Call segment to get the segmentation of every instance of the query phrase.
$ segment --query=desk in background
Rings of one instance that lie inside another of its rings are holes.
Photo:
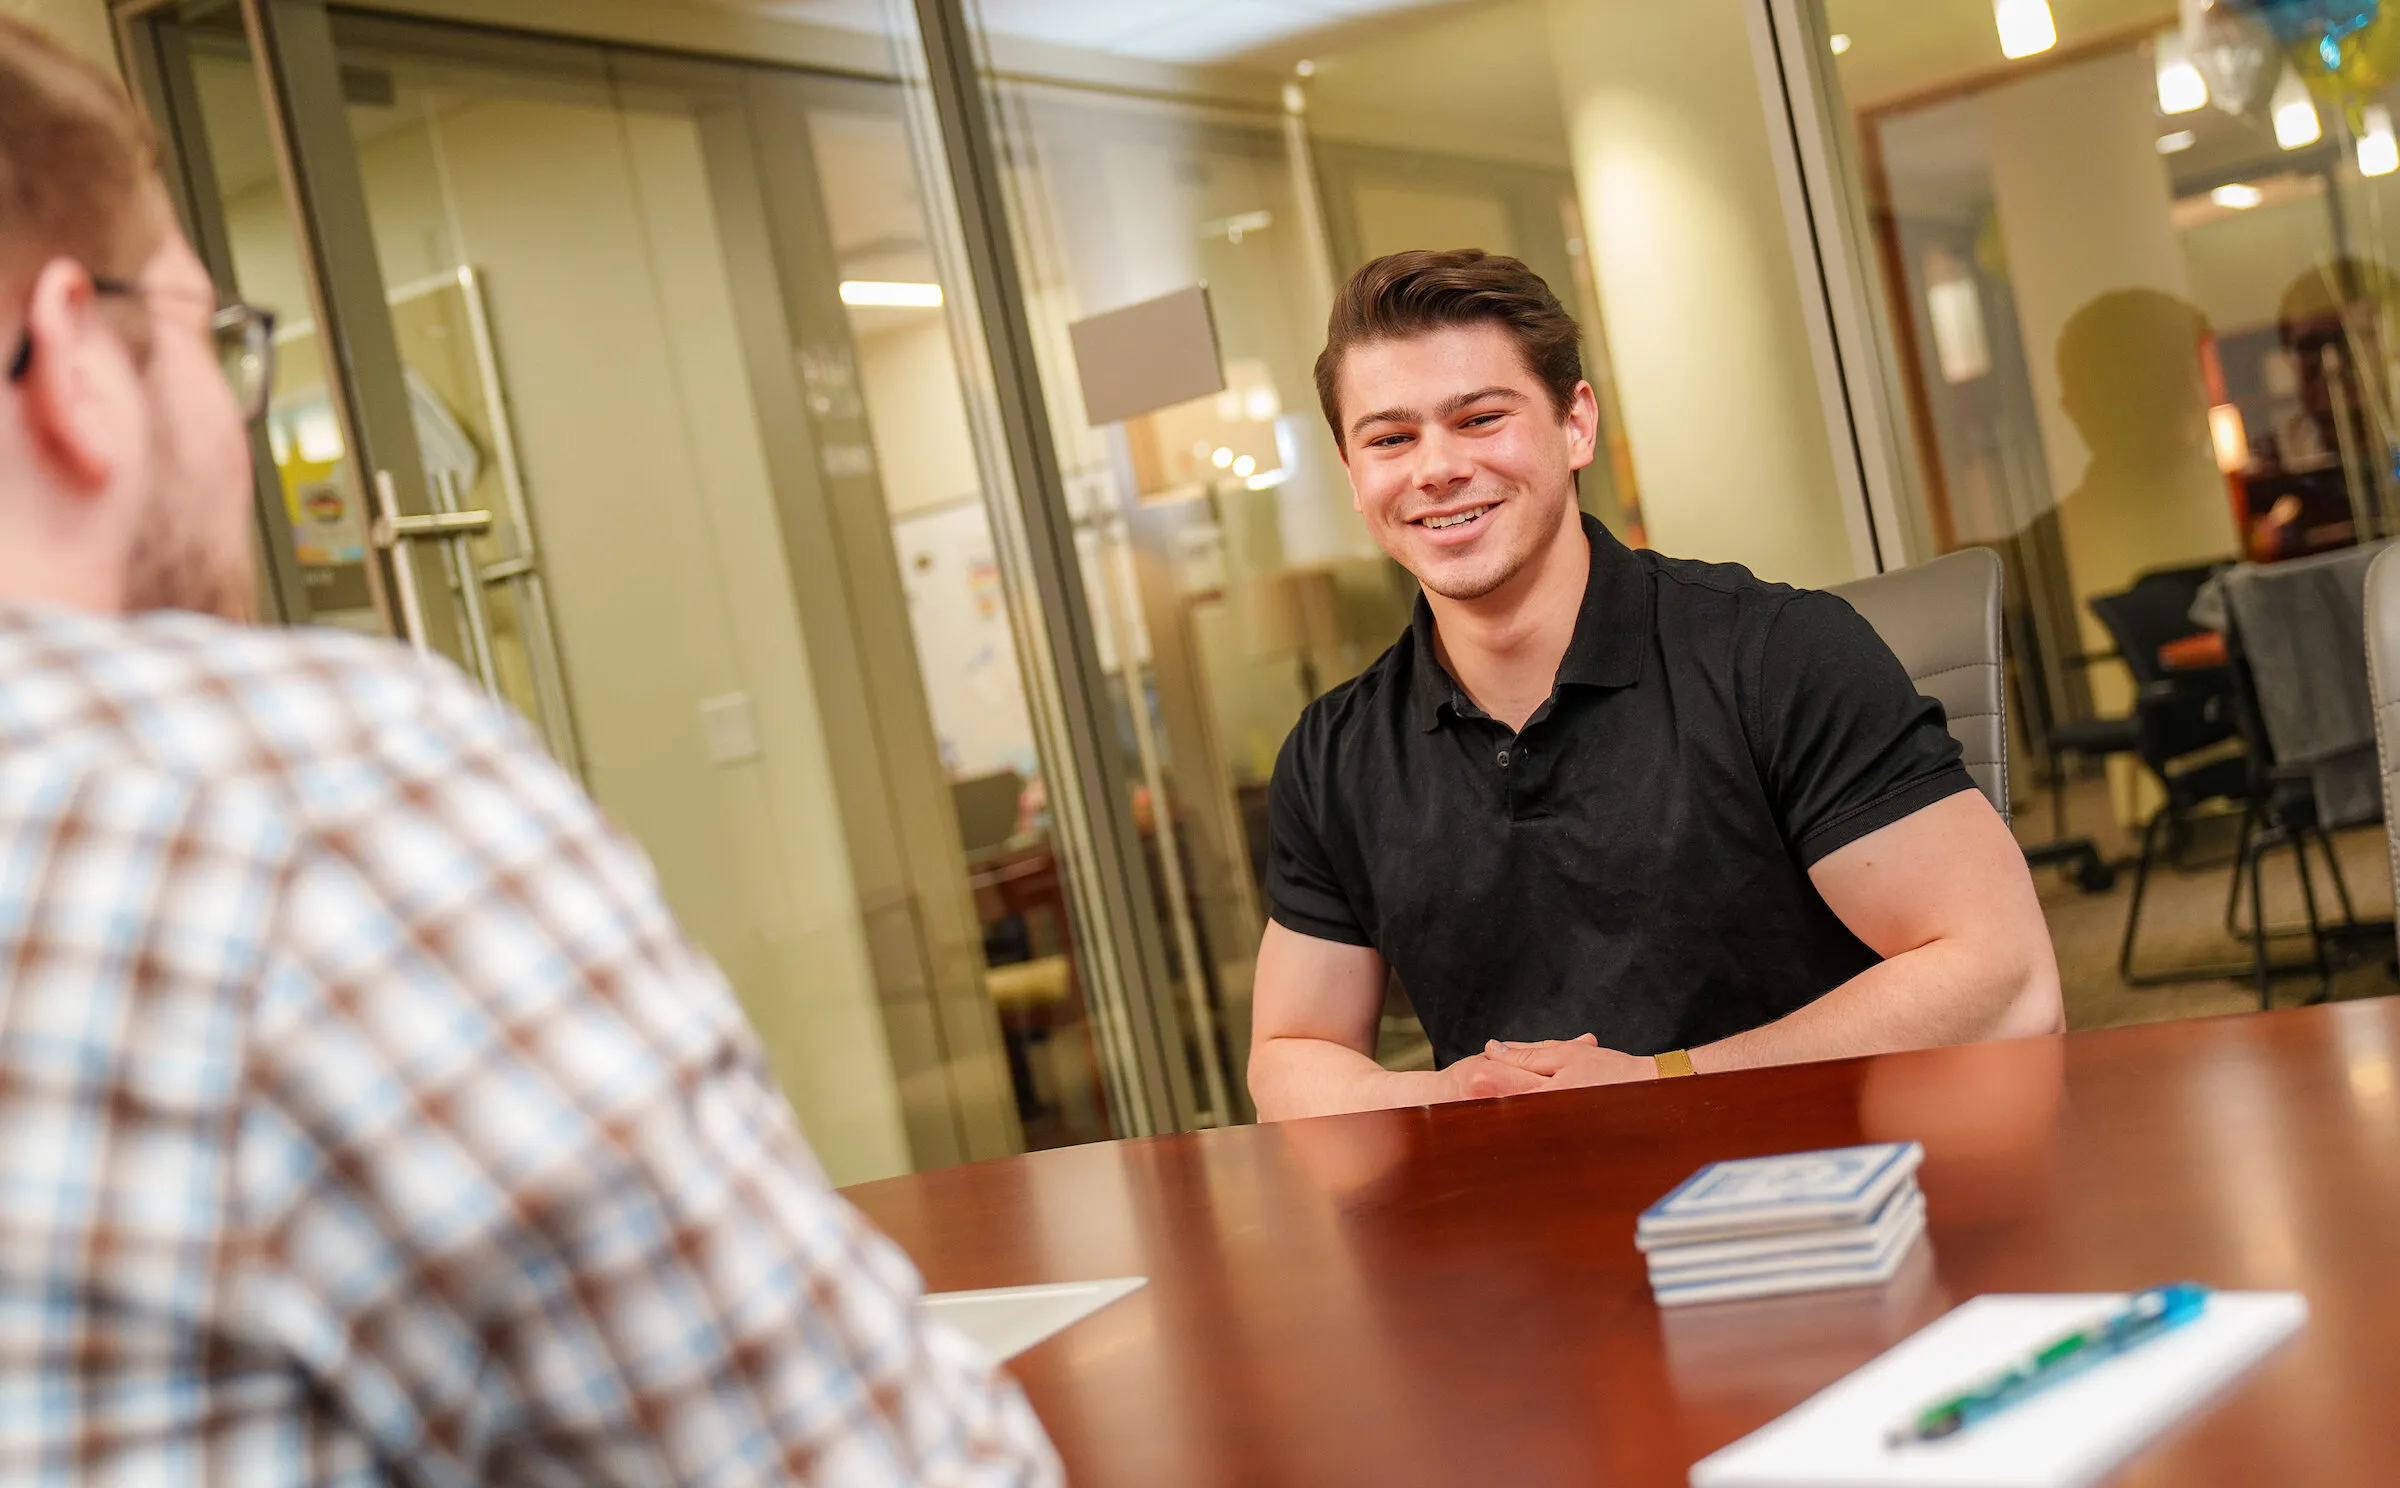
[[[1675,1081],[1073,1148],[888,1180],[846,1191],[944,1290],[1140,1274],[1152,1285],[1026,1354],[1013,1365],[1080,1485],[1457,1484],[1683,1484],[1690,1463],[1766,1422],[1966,1298],[1986,1291],[2119,1290],[2171,1279],[2307,1292],[2314,1312],[2303,1334],[2215,1407],[2141,1458],[2121,1481],[2135,1485],[2400,1484],[2400,1002],[2381,1000]],[[1903,1138],[1925,1141],[1930,1244],[1884,1289],[1659,1312],[1631,1242],[1635,1214],[1705,1160]]]

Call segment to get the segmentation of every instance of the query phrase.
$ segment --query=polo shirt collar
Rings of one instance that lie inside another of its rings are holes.
[[[1556,684],[1619,688],[1638,683],[1652,630],[1648,571],[1639,558],[1591,515],[1582,514],[1581,525],[1590,547],[1590,570],[1573,634],[1557,673]],[[1428,601],[1420,593],[1411,623],[1414,640],[1413,712],[1422,730],[1434,730],[1446,705],[1463,712],[1472,706],[1441,664],[1434,643],[1434,619]]]

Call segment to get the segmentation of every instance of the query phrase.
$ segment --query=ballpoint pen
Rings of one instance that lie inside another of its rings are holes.
[[[2136,1292],[2117,1314],[2052,1340],[2014,1364],[1922,1410],[1887,1434],[1887,1442],[1894,1447],[1937,1440],[1957,1433],[2103,1361],[2122,1354],[2201,1316],[2210,1291],[2197,1283],[2182,1282]]]

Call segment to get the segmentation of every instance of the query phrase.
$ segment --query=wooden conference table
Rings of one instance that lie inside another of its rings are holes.
[[[1954,1305],[1984,1291],[2121,1290],[2174,1279],[2306,1292],[2313,1315],[2301,1334],[2225,1398],[2133,1462],[2122,1482],[2161,1485],[2400,1484],[2400,1001],[2390,999],[1494,1102],[1342,1117],[1052,1151],[859,1186],[848,1195],[904,1245],[939,1290],[1146,1274],[1150,1286],[1026,1353],[1012,1365],[1081,1485],[1683,1484],[1690,1463],[1771,1419]],[[1700,1164],[1718,1158],[1906,1138],[1923,1140],[1931,1243],[1884,1289],[1659,1311],[1631,1242],[1635,1213]]]

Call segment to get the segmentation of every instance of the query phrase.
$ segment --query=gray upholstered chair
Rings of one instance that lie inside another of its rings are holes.
[[[2365,583],[2364,607],[2369,680],[2380,769],[2387,846],[2396,879],[2400,883],[2400,545],[2380,553],[2371,564]]]
[[[1889,645],[1921,692],[1941,703],[1970,774],[2005,820],[2010,812],[2002,615],[2003,566],[1996,552],[1972,547],[1926,563],[1833,587]]]

